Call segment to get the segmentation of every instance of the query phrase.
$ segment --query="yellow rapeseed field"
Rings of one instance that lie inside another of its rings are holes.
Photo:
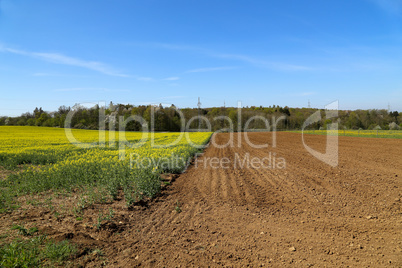
[[[123,190],[128,205],[144,196],[152,197],[159,191],[161,184],[159,174],[165,172],[180,172],[187,167],[188,160],[208,142],[212,133],[201,132],[187,133],[157,133],[123,132],[32,127],[0,126],[0,165],[8,169],[14,169],[19,167],[17,173],[9,175],[7,179],[0,182],[0,186],[3,190],[0,196],[0,209],[6,209],[11,196],[41,192],[46,190],[83,188],[94,187],[105,190],[111,197],[115,198],[119,189]]]

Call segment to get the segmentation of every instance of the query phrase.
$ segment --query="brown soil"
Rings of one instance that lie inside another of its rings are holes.
[[[11,174],[15,172],[8,170],[1,166],[0,167],[0,180],[3,180],[4,179]]]
[[[68,239],[80,245],[82,251],[75,262],[88,267],[100,266],[104,263],[112,267],[155,266],[176,267],[207,266],[250,267],[275,267],[284,266],[307,267],[402,267],[402,156],[402,140],[343,137],[339,137],[339,165],[333,168],[311,156],[302,145],[300,134],[288,133],[277,133],[277,148],[272,148],[272,133],[248,133],[250,141],[256,144],[269,143],[270,147],[263,149],[252,148],[242,138],[240,147],[238,136],[234,134],[234,147],[219,149],[212,145],[193,164],[188,170],[162,191],[161,195],[152,201],[139,204],[129,211],[122,200],[109,204],[97,205],[85,210],[82,220],[76,220],[75,216],[68,215],[56,217],[47,206],[26,205],[17,211],[0,218],[3,227],[22,222],[29,226],[37,225],[42,232],[56,239]],[[286,163],[286,168],[258,168],[258,163],[254,162],[254,166],[240,168],[238,160],[269,157],[269,153],[279,164],[282,157]],[[324,151],[326,136],[308,135],[307,142],[311,148]],[[100,209],[107,215],[107,208],[114,208],[113,220],[102,221],[99,229],[94,226]],[[226,168],[204,167],[204,163],[211,164],[211,157],[228,158],[222,163]],[[229,133],[215,134],[215,141],[219,144],[225,144],[229,137]],[[65,200],[65,205],[76,197],[72,195]],[[93,253],[96,248],[101,249],[104,255]]]

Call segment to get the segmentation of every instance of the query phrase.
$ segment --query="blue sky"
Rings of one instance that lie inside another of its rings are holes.
[[[292,0],[270,1],[200,0],[88,1],[49,1],[0,0],[0,115],[14,116],[32,110],[37,106],[49,111],[57,110],[60,105],[72,106],[76,103],[89,103],[106,102],[139,104],[156,103],[173,103],[180,107],[195,107],[200,96],[203,107],[220,106],[236,106],[239,100],[245,106],[276,105],[306,108],[309,100],[312,106],[320,108],[337,99],[341,109],[387,109],[389,104],[392,110],[402,111],[402,0]]]

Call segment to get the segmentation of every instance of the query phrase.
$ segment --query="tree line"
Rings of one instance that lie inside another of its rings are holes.
[[[322,118],[305,128],[310,129],[325,129],[332,123],[338,123],[339,129],[402,129],[402,112],[372,109],[368,110],[340,110],[337,117],[329,119],[325,117],[326,111],[322,109],[308,108],[296,108],[282,107],[275,105],[267,107],[255,106],[241,108],[240,113],[238,108],[231,107],[195,108],[185,108],[179,109],[172,105],[168,107],[149,105],[112,104],[112,102],[106,107],[101,107],[97,105],[88,108],[77,104],[72,107],[60,106],[57,111],[47,112],[41,108],[37,108],[32,112],[28,112],[16,117],[0,117],[0,125],[60,127],[67,127],[83,129],[91,129],[95,130],[101,128],[118,130],[123,125],[125,130],[132,131],[142,131],[144,123],[156,131],[180,131],[182,127],[182,119],[184,118],[185,126],[187,130],[211,129],[213,131],[221,130],[234,131],[240,131],[271,128],[275,125],[277,130],[298,130],[302,128],[305,121],[317,111]],[[133,116],[136,116],[142,120],[129,120]],[[268,126],[265,119],[268,119]]]

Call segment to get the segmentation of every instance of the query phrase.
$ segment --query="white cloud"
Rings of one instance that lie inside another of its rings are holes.
[[[310,96],[315,94],[315,92],[303,92],[299,93],[299,96]]]
[[[215,52],[211,50],[193,46],[180,45],[161,43],[152,43],[151,45],[157,48],[173,50],[184,51],[188,51],[196,53],[203,54],[210,57],[218,58],[222,58],[226,59],[235,60],[254,65],[258,67],[267,68],[283,71],[303,71],[314,70],[314,68],[307,66],[281,62],[276,62],[268,61],[246,55],[238,54],[228,54]],[[188,71],[185,73],[194,72],[199,72],[210,71],[225,70],[223,69],[206,68],[197,69]],[[231,67],[226,69],[233,69],[237,67]]]
[[[83,91],[94,91],[111,92],[129,92],[129,90],[119,89],[100,88],[81,88],[77,87],[79,88],[64,88],[52,90],[55,92],[66,92]]]
[[[58,64],[70,65],[75,66],[81,67],[100,72],[105,74],[114,76],[127,77],[127,75],[116,72],[113,70],[108,66],[100,62],[92,61],[87,61],[79,59],[66,56],[61,54],[53,53],[32,53],[33,56],[43,60]]]
[[[194,73],[205,72],[218,71],[234,69],[237,67],[229,66],[227,67],[215,67],[201,68],[189,70],[184,73]]]
[[[57,64],[61,64],[66,65],[75,66],[88,69],[102,73],[108,75],[122,77],[130,77],[128,75],[118,72],[111,67],[103,63],[95,61],[88,61],[80,59],[67,56],[62,54],[56,53],[48,53],[32,52],[10,48],[0,45],[0,52],[6,52],[36,58],[45,61]]]
[[[48,73],[34,73],[33,76],[55,76],[55,75]]]
[[[88,76],[80,75],[64,74],[56,73],[40,72],[35,72],[37,73],[33,73],[32,76],[41,77],[86,77]]]
[[[262,67],[278,70],[287,71],[302,71],[313,70],[313,68],[307,66],[291,64],[286,63],[276,62],[267,61],[245,55],[237,54],[214,54],[216,57],[229,59],[236,60],[248,63]]]
[[[182,51],[191,51],[205,54],[210,52],[209,50],[199,47],[194,46],[182,45],[173,44],[163,43],[144,43],[141,45],[148,47],[152,46],[152,47],[164,49]]]
[[[162,80],[172,81],[176,81],[180,79],[180,77],[168,77]]]
[[[273,62],[269,64],[271,67],[271,68],[279,70],[288,71],[309,71],[314,69],[311,67],[300,65],[290,64]]]
[[[237,60],[249,63],[256,64],[265,65],[266,63],[265,61],[257,59],[254,58],[249,56],[237,54],[213,54],[213,56],[220,58],[224,58],[228,59]]]
[[[139,81],[153,81],[153,78],[149,77],[144,77],[136,76],[135,78]]]
[[[375,3],[376,4],[381,8],[387,12],[395,14],[401,14],[402,10],[402,1],[400,0],[370,0],[370,1]]]
[[[168,99],[166,100],[175,99],[182,99],[187,97],[185,96],[167,96],[165,97],[161,97],[158,99]]]
[[[296,93],[292,93],[288,94],[288,96],[293,97],[302,97],[314,95],[317,93],[313,92],[298,92]]]

